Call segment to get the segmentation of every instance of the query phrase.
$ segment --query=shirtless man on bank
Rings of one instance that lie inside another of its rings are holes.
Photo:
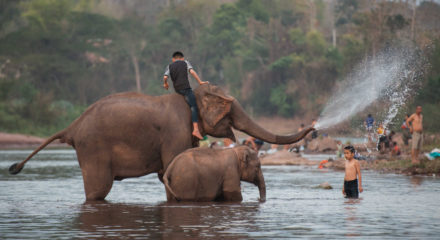
[[[346,160],[345,165],[345,172],[344,183],[342,193],[347,198],[359,198],[359,192],[363,192],[362,183],[362,177],[358,160],[354,159],[355,151],[353,146],[349,145],[344,148],[344,156]]]
[[[409,117],[406,121],[406,124],[409,128],[410,132],[412,135],[412,163],[413,165],[421,163],[419,162],[418,156],[423,144],[423,126],[422,121],[423,123],[422,107],[417,105],[416,112]]]

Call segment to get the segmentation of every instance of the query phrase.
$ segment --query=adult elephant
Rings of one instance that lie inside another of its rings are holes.
[[[103,98],[93,104],[78,118],[68,127],[52,136],[20,163],[13,164],[8,171],[12,174],[18,174],[29,159],[55,139],[65,142],[72,146],[76,151],[80,167],[82,171],[86,200],[104,200],[111,188],[114,180],[143,176],[155,172],[159,173],[159,178],[162,182],[162,175],[175,156],[184,151],[197,145],[197,140],[193,139],[190,109],[182,96],[177,94],[171,94],[160,96],[152,96],[131,92],[110,95]],[[215,137],[230,138],[235,140],[232,127],[267,142],[277,144],[290,144],[300,140],[314,128],[310,127],[296,134],[285,136],[276,135],[265,130],[251,120],[236,100],[226,94],[217,86],[206,84],[200,86],[194,91],[199,109],[200,131],[203,135],[207,134]]]

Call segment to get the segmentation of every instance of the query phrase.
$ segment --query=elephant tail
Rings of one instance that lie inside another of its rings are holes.
[[[63,137],[66,131],[67,130],[63,130],[55,134],[49,138],[43,143],[26,158],[26,159],[19,163],[15,163],[9,167],[9,173],[14,175],[19,173],[23,168],[26,162],[32,158],[32,157],[49,144],[55,140]]]
[[[175,193],[171,188],[169,185],[169,183],[168,172],[166,172],[163,178],[163,182],[165,186],[165,187],[172,196],[171,197],[175,199],[177,202],[178,200],[177,195]],[[169,198],[168,200],[170,200]]]

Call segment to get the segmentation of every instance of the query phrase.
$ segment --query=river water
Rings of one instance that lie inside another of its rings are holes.
[[[258,200],[258,187],[242,182],[243,202],[239,204],[208,203],[200,204],[167,204],[163,187],[155,173],[139,178],[115,182],[106,203],[85,203],[81,173],[74,150],[45,150],[36,155],[26,166],[20,174],[13,176],[8,174],[7,170],[10,165],[25,158],[31,152],[24,150],[0,150],[0,239],[92,239],[96,238],[151,239],[210,239],[214,238],[239,239],[274,239],[300,237],[305,238],[339,238],[349,236],[360,238],[369,238],[402,237],[407,239],[432,238],[440,238],[440,179],[431,177],[413,177],[364,171],[364,192],[359,200],[348,200],[343,198],[341,192],[343,172],[316,169],[316,167],[288,166],[263,166],[267,189],[267,202],[260,204]],[[318,189],[314,186],[326,181],[335,188],[331,190]]]

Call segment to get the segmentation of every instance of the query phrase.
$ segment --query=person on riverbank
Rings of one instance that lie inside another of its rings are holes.
[[[398,142],[393,141],[395,142],[392,142],[392,145],[391,156],[399,156],[401,153],[401,151],[397,143]]]
[[[344,156],[346,160],[345,165],[345,171],[344,182],[342,191],[343,195],[347,198],[359,198],[359,192],[363,193],[362,182],[362,177],[360,169],[360,165],[358,161],[354,159],[355,153],[355,148],[350,145],[344,148]]]
[[[368,115],[364,123],[367,133],[369,142],[370,141],[372,141],[372,134],[374,131],[373,129],[375,121],[373,117],[372,118],[372,114],[368,114]]]
[[[193,130],[192,135],[196,137],[201,140],[203,139],[199,131],[198,124],[198,109],[196,99],[189,83],[188,73],[192,75],[196,79],[200,85],[209,83],[207,82],[201,81],[199,77],[189,62],[185,60],[182,52],[177,51],[173,53],[172,58],[172,63],[168,65],[164,74],[163,80],[164,84],[163,86],[167,91],[169,87],[167,80],[171,78],[175,92],[185,97],[185,101],[189,104],[191,111],[191,119],[193,123]]]
[[[403,139],[405,146],[408,146],[409,140],[410,138],[411,140],[411,134],[409,130],[409,126],[406,124],[406,120],[411,116],[408,114],[406,114],[403,122],[401,126],[401,128],[403,132]]]
[[[378,127],[376,132],[378,136],[378,140],[377,147],[378,150],[383,152],[384,151],[386,146],[385,147],[386,140],[387,142],[386,130],[382,123],[380,123]]]
[[[313,130],[311,136],[311,138],[312,140],[317,138],[318,136],[318,132],[317,130]],[[317,121],[316,119],[312,119],[312,126],[315,126],[317,122]]]
[[[412,165],[416,165],[420,163],[418,156],[423,144],[423,120],[422,109],[421,105],[416,107],[416,112],[409,117],[406,121],[406,124],[409,128],[412,135]]]

